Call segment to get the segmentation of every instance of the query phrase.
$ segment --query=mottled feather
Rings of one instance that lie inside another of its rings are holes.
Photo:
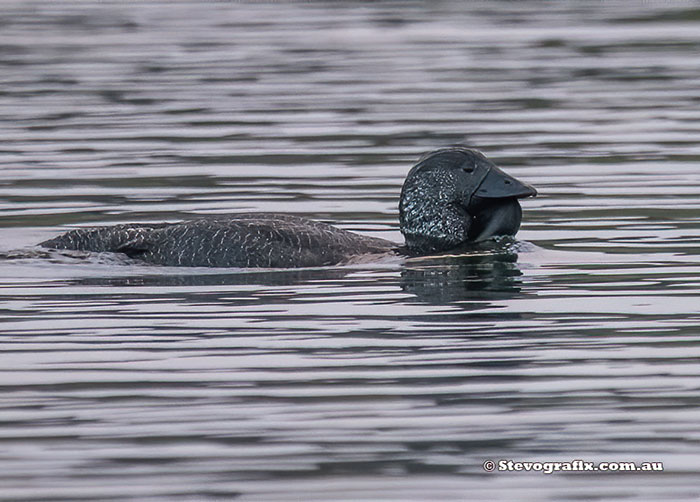
[[[390,241],[364,236],[323,223],[293,216],[261,213],[247,213],[215,218],[205,218],[177,223],[143,224],[129,224],[72,230],[60,236],[41,243],[42,247],[100,252],[118,252],[154,264],[176,266],[230,267],[306,267],[336,264],[349,261],[356,256],[391,252],[397,245]]]

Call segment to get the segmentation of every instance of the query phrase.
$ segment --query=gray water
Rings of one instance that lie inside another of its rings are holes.
[[[164,501],[697,500],[700,466],[700,5],[688,2],[484,2],[386,3],[44,2],[4,1],[0,24],[0,501]],[[539,198],[525,201],[519,251],[300,270],[183,269],[126,264],[113,255],[83,257],[35,252],[34,244],[73,227],[141,221],[173,221],[197,215],[245,211],[285,212],[332,223],[344,228],[401,242],[396,204],[404,176],[421,153],[458,142],[478,148],[511,174],[539,188]],[[664,473],[484,472],[486,459],[524,461],[663,462]]]

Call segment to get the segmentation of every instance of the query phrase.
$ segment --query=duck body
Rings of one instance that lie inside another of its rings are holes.
[[[365,236],[323,223],[294,216],[265,213],[246,213],[196,219],[175,223],[140,223],[75,229],[39,244],[47,248],[120,253],[149,263],[168,266],[278,268],[308,267],[344,264],[365,256],[391,253],[410,255],[425,255],[449,250],[471,242],[478,242],[500,235],[515,235],[520,225],[522,212],[517,199],[536,195],[535,189],[502,172],[479,152],[459,147],[438,150],[423,156],[410,171],[403,186],[399,206],[401,230],[406,240],[405,247],[387,240]]]
[[[293,216],[263,213],[242,213],[219,218],[205,218],[175,223],[139,224],[126,224],[74,230],[42,243],[42,247],[100,252],[117,252],[149,263],[169,266],[214,267],[277,268],[312,267],[347,263],[357,256],[390,253],[398,246],[390,241],[361,235],[320,222]]]

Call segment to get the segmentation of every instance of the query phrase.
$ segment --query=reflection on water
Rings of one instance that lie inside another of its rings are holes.
[[[0,132],[2,136],[0,182],[0,501],[192,500],[442,500],[545,499],[554,500],[697,500],[700,348],[700,180],[697,112],[700,62],[700,17],[689,3],[647,3],[633,12],[624,4],[527,2],[403,4],[82,2],[78,4],[8,1],[0,21]],[[147,266],[113,255],[50,252],[33,246],[71,226],[177,220],[195,215],[256,211],[294,213],[399,243],[397,200],[405,174],[422,152],[457,142],[477,147],[513,175],[539,188],[539,198],[523,201],[524,219],[518,242],[445,256],[302,270],[177,269]],[[664,474],[580,474],[484,473],[485,459],[664,462]]]
[[[517,264],[519,251],[535,252],[537,247],[508,237],[477,244],[471,244],[464,248],[432,256],[406,258],[395,256],[369,261],[363,265],[315,268],[285,269],[256,269],[172,268],[149,265],[136,259],[129,258],[119,253],[95,253],[71,250],[46,249],[38,247],[0,252],[0,260],[35,266],[41,261],[58,264],[109,265],[130,267],[125,271],[136,275],[108,277],[89,276],[71,280],[71,284],[112,286],[133,285],[168,286],[205,286],[250,284],[265,285],[299,285],[320,280],[339,282],[356,271],[365,268],[400,270],[400,287],[425,302],[439,305],[453,303],[470,297],[483,300],[505,298],[520,291],[516,278],[522,275]],[[112,270],[119,274],[119,267]]]
[[[518,277],[522,275],[517,263],[518,252],[508,247],[504,247],[495,251],[434,258],[430,257],[410,260],[401,273],[401,288],[425,302],[437,305],[443,305],[470,300],[485,301],[512,298],[520,292]]]

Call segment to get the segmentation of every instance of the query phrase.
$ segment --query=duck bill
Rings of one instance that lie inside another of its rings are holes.
[[[495,166],[490,166],[490,169],[472,196],[468,211],[473,217],[472,224],[469,231],[469,239],[474,242],[480,242],[498,236],[515,235],[520,227],[523,212],[517,199],[536,196],[537,192],[535,188],[514,178]]]
[[[478,186],[474,195],[482,199],[491,199],[514,198],[516,199],[536,196],[537,192],[535,188],[528,184],[524,183],[509,175],[497,167],[492,165],[489,169],[487,174]]]

